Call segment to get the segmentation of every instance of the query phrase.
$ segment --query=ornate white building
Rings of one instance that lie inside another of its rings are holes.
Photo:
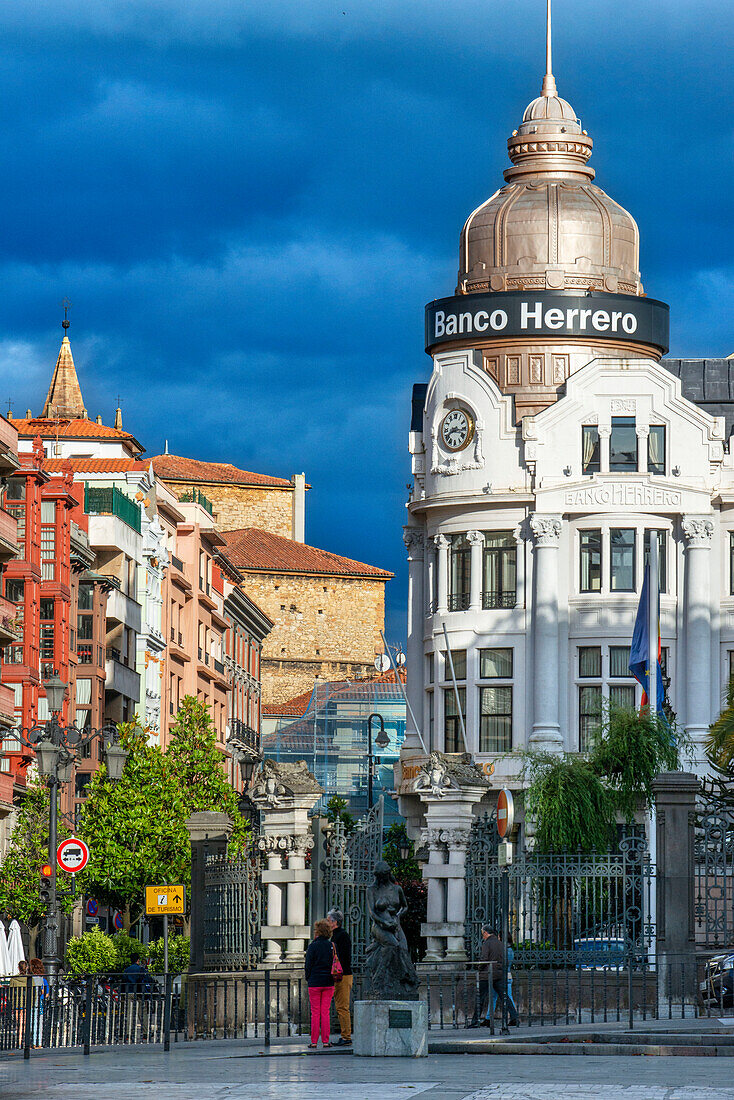
[[[650,539],[658,538],[661,564],[661,624],[664,671],[670,679],[669,701],[697,748],[719,709],[734,655],[734,473],[731,440],[734,360],[667,361],[668,306],[645,296],[639,275],[639,232],[632,217],[595,185],[588,161],[593,143],[568,103],[558,97],[549,63],[541,96],[530,104],[507,144],[512,165],[505,173],[506,184],[471,214],[462,231],[456,295],[426,306],[426,350],[433,360],[430,381],[414,388],[410,446],[414,479],[405,534],[409,562],[408,729],[397,779],[402,810],[416,827],[426,822],[415,780],[428,751],[468,752],[497,786],[519,786],[520,750],[583,751],[606,696],[625,704],[640,704],[640,688],[628,672],[629,650]],[[459,700],[452,682],[444,629],[453,655]]]

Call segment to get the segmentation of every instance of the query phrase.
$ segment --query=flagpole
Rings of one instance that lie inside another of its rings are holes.
[[[657,696],[658,682],[657,672],[659,637],[659,547],[657,530],[650,530],[650,539],[648,589],[649,609],[648,624],[648,684],[647,688],[649,715],[655,719],[658,711],[658,700]],[[657,824],[654,803],[650,815],[649,856],[653,870],[653,874],[649,881],[650,885],[648,924],[654,929],[656,925],[656,886],[655,871],[657,860]],[[650,944],[653,956],[656,951],[656,935],[653,931]]]

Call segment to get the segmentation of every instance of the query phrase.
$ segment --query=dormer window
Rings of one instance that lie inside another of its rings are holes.
[[[636,472],[638,467],[636,423],[634,417],[612,417],[611,422],[610,453],[610,472]]]
[[[648,437],[648,460],[647,464],[649,473],[655,475],[665,475],[665,458],[666,430],[664,425],[650,425]]]
[[[587,425],[582,427],[582,474],[589,475],[600,472],[600,443],[598,425]]]

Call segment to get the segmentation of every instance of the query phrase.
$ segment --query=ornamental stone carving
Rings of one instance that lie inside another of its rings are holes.
[[[450,544],[448,539],[442,534],[438,534],[434,536],[432,540],[435,546],[439,550],[444,549],[448,549]]]
[[[447,790],[456,790],[482,788],[487,788],[492,785],[484,773],[474,764],[470,753],[454,754],[445,754],[433,749],[413,784],[413,791],[429,797],[442,798]]]
[[[529,518],[530,527],[538,547],[558,547],[560,539],[562,524],[560,515],[533,513]]]
[[[422,558],[425,546],[425,535],[422,529],[411,527],[405,527],[403,530],[403,540],[407,550],[409,558]]]
[[[257,777],[251,795],[253,802],[261,806],[273,808],[281,806],[284,801],[304,795],[320,795],[324,791],[310,772],[305,761],[297,761],[293,763],[277,762],[266,758],[262,764],[260,772]]]
[[[451,781],[449,777],[446,762],[440,753],[436,751],[431,751],[428,762],[424,765],[414,783],[414,792],[425,791],[436,797],[442,798],[446,789],[451,787]]]
[[[452,828],[448,829],[437,827],[428,827],[423,830],[421,836],[421,843],[435,849],[442,845],[446,845],[450,850],[465,850],[468,846],[472,831],[468,828]]]
[[[466,537],[468,542],[473,545],[476,544],[483,544],[484,540],[484,536],[483,533],[475,530],[467,531]]]
[[[714,528],[713,521],[704,516],[683,516],[681,526],[689,548],[704,548],[708,549],[711,547]]]

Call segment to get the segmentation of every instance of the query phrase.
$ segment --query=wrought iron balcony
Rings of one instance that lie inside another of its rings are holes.
[[[470,594],[466,592],[449,595],[448,602],[449,611],[459,611],[468,610],[470,603]]]
[[[517,594],[515,589],[500,591],[495,590],[482,592],[482,606],[484,610],[504,608],[514,608],[517,604]]]

